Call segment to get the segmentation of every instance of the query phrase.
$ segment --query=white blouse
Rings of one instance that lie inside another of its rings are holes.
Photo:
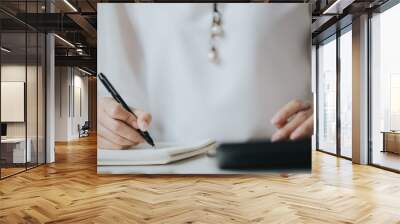
[[[311,40],[310,36],[311,12],[308,4],[268,4],[256,3],[239,4],[235,3],[217,4],[222,16],[224,35],[216,44],[221,60],[219,64],[212,64],[207,56],[210,49],[210,32],[213,4],[131,4],[101,3],[98,8],[98,72],[103,72],[130,106],[143,109],[151,113],[154,118],[149,131],[156,141],[185,141],[212,138],[221,141],[245,141],[251,139],[269,138],[275,130],[269,121],[280,108],[293,99],[311,100]],[[108,95],[99,81],[98,97]]]

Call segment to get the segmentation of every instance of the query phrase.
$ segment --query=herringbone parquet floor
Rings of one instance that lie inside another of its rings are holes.
[[[400,223],[400,175],[375,168],[366,166],[353,165],[348,161],[317,152],[313,156],[313,174],[277,175],[272,174],[261,176],[242,175],[232,176],[180,176],[96,175],[96,143],[93,137],[79,141],[57,145],[56,163],[40,167],[7,179],[0,181],[0,223],[174,223],[326,223]]]

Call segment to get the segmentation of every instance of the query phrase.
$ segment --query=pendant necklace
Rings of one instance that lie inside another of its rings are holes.
[[[218,9],[218,5],[217,3],[213,3],[213,7],[212,20],[210,31],[210,49],[208,53],[208,57],[210,62],[216,64],[220,63],[220,57],[216,44],[217,40],[223,36],[222,19],[222,15],[220,11]]]

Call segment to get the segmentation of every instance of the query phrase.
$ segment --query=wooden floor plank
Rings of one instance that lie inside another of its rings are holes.
[[[311,174],[292,174],[288,175],[272,174],[263,175],[205,176],[187,175],[183,176],[165,175],[148,176],[144,175],[96,175],[96,142],[94,136],[77,141],[56,144],[56,163],[42,166],[0,181],[0,223],[400,223],[400,175],[368,166],[355,165],[348,161],[318,152],[313,152],[313,170]]]

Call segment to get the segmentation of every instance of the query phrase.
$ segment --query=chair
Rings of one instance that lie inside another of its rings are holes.
[[[89,121],[85,121],[85,123],[80,127],[79,123],[78,126],[79,138],[84,137],[90,136],[89,135],[90,124]]]

